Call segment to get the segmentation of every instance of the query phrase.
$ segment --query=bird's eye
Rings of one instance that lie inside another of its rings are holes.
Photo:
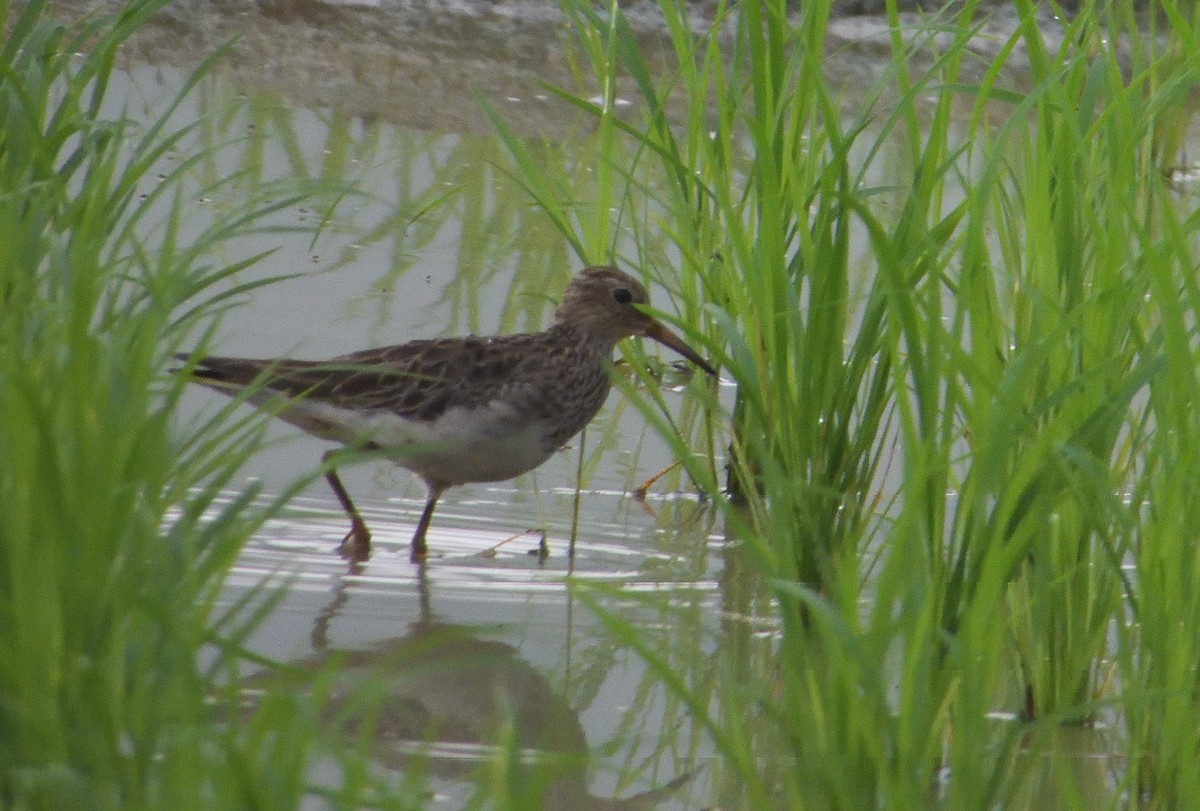
[[[614,300],[621,304],[628,304],[634,299],[631,291],[625,288],[617,288],[612,291],[612,294]]]

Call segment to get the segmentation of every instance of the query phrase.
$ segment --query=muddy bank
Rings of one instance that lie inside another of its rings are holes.
[[[477,132],[489,129],[475,94],[488,98],[525,132],[553,138],[578,125],[578,115],[546,95],[544,82],[579,90],[562,46],[570,37],[557,3],[527,0],[328,0],[276,0],[249,4],[241,0],[198,0],[173,4],[138,35],[129,57],[141,62],[189,68],[225,42],[236,40],[219,67],[245,87],[270,89],[307,108],[335,108],[354,116],[382,119],[437,132]],[[831,83],[852,99],[885,74],[890,62],[889,34],[884,17],[848,12],[879,7],[881,0],[844,0],[829,27],[824,69]],[[647,53],[669,62],[664,26],[655,3],[639,0],[623,6]],[[997,3],[975,40],[977,51],[985,58],[999,50],[1017,25],[1009,3]],[[693,29],[700,31],[712,26],[714,5],[706,0],[691,5]],[[97,2],[62,2],[55,7],[66,18],[97,9]],[[1052,48],[1061,31],[1061,24],[1047,13],[1040,27]],[[911,35],[923,39],[920,13],[908,12],[903,20]],[[941,34],[918,52],[930,54],[951,35]],[[1019,54],[1010,61],[1014,74],[1020,75],[1023,61]]]

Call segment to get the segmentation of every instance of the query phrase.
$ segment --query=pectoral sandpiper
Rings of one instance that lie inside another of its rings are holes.
[[[589,267],[577,274],[567,286],[550,327],[543,332],[486,337],[473,336],[416,341],[352,353],[324,361],[178,356],[194,364],[190,370],[197,382],[232,396],[248,390],[247,401],[270,408],[276,416],[320,438],[384,453],[423,479],[429,495],[410,544],[413,560],[426,556],[426,534],[438,499],[449,486],[509,479],[538,467],[597,414],[609,393],[611,355],[617,342],[629,336],[647,336],[671,348],[714,376],[716,370],[677,336],[640,308],[650,301],[645,287],[630,276],[612,267]],[[369,555],[370,533],[330,462],[333,451],[325,453],[326,477],[352,524],[340,547],[344,555],[360,561]]]

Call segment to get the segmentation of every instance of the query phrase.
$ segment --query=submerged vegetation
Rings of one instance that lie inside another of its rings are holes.
[[[777,634],[763,647],[731,619],[708,677],[678,672],[654,633],[619,617],[588,583],[578,585],[619,643],[640,652],[721,756],[683,789],[696,806],[765,809],[1186,808],[1200,806],[1200,547],[1192,492],[1200,473],[1200,208],[1172,183],[1200,80],[1200,10],[1162,1],[1147,16],[1130,0],[1085,3],[1053,24],[1031,0],[1015,0],[1018,25],[987,57],[972,50],[983,13],[973,1],[906,28],[892,8],[891,68],[864,96],[840,97],[821,72],[830,2],[719,2],[712,30],[694,36],[684,3],[662,0],[674,66],[654,70],[617,6],[566,5],[581,72],[601,93],[558,95],[595,119],[591,153],[527,142],[492,112],[514,176],[565,238],[525,240],[547,266],[559,264],[564,243],[585,262],[620,261],[664,282],[676,296],[677,323],[737,384],[731,409],[695,379],[693,404],[672,419],[653,396],[636,398],[725,517],[769,594]],[[171,420],[184,382],[165,375],[169,358],[249,285],[240,274],[259,257],[216,262],[238,238],[278,227],[271,215],[298,199],[301,186],[268,187],[236,206],[195,211],[184,190],[209,156],[195,152],[158,178],[159,166],[197,127],[169,111],[151,124],[133,124],[107,92],[117,48],[162,2],[64,29],[34,3],[17,10],[0,1],[7,34],[0,55],[0,518],[0,806],[7,808],[293,808],[314,792],[332,807],[421,807],[429,799],[413,780],[395,788],[370,777],[368,748],[326,742],[315,703],[285,688],[244,709],[238,684],[252,656],[241,644],[272,605],[269,588],[223,612],[217,599],[244,540],[290,493],[262,507],[252,488],[230,502],[219,497],[256,445],[262,423],[231,407],[183,429]],[[517,727],[472,801],[477,807],[533,807],[540,790],[516,765]],[[344,786],[314,788],[313,761],[339,763]],[[729,588],[722,609],[739,617],[756,598]],[[622,113],[616,99],[637,95],[639,114]],[[1052,48],[1042,34],[1048,23],[1065,28]]]
[[[274,508],[254,505],[254,488],[229,501],[219,496],[256,443],[261,425],[222,414],[182,436],[172,418],[184,381],[162,377],[170,353],[242,290],[235,276],[255,259],[215,265],[212,252],[265,226],[269,214],[293,198],[277,187],[198,228],[184,180],[201,157],[179,158],[163,173],[163,161],[188,135],[195,123],[172,126],[171,111],[147,125],[135,125],[109,93],[117,49],[164,2],[134,4],[125,12],[67,29],[45,16],[43,3],[0,7],[6,33],[0,55],[0,419],[0,663],[0,807],[8,809],[129,809],[294,808],[308,788],[307,770],[316,735],[310,707],[281,693],[237,726],[213,721],[240,704],[236,675],[246,655],[239,645],[253,620],[215,607],[227,574],[246,538]],[[206,666],[197,657],[203,645],[209,650]]]
[[[1164,2],[1143,18],[1131,2],[1085,2],[1073,17],[1052,19],[1031,2],[1016,2],[1019,25],[986,62],[971,49],[981,17],[976,3],[907,29],[892,9],[892,68],[857,105],[842,104],[821,75],[829,3],[805,3],[791,17],[786,3],[765,1],[720,5],[710,34],[694,39],[682,4],[663,3],[678,67],[655,77],[621,16],[571,5],[577,41],[603,94],[599,101],[563,94],[598,120],[600,150],[591,199],[557,202],[553,168],[536,168],[515,136],[506,136],[525,183],[563,228],[592,235],[574,243],[586,260],[605,259],[616,247],[608,212],[661,225],[671,244],[637,257],[678,290],[681,312],[736,383],[727,483],[715,482],[709,459],[678,446],[694,476],[725,496],[732,525],[772,584],[781,623],[778,654],[747,698],[743,674],[720,698],[712,726],[729,775],[722,806],[812,808],[976,808],[1057,807],[1187,807],[1197,803],[1197,547],[1189,496],[1197,449],[1197,288],[1200,212],[1169,180],[1187,131],[1200,68],[1195,7]],[[644,108],[638,122],[618,118],[616,94],[636,91]],[[1066,732],[1107,729],[1103,743],[1063,744]],[[761,751],[780,752],[788,765],[762,769]],[[764,707],[765,724],[745,724],[747,704]],[[1042,37],[1049,25],[1065,28],[1052,49]]]

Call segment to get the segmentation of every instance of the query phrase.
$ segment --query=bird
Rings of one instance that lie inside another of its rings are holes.
[[[649,293],[637,279],[612,266],[590,266],[575,274],[567,285],[548,328],[539,332],[425,339],[349,353],[323,361],[277,358],[253,359],[178,353],[191,380],[229,396],[243,395],[249,403],[314,436],[364,450],[377,451],[418,476],[426,484],[427,500],[409,545],[412,561],[424,560],[428,553],[426,537],[438,500],[448,488],[472,483],[508,480],[538,467],[592,420],[609,396],[612,354],[618,342],[633,335],[655,339],[715,377],[718,371],[679,337],[646,311]],[[322,455],[324,475],[351,523],[339,548],[344,556],[356,562],[369,558],[371,534],[335,470],[335,448]]]

